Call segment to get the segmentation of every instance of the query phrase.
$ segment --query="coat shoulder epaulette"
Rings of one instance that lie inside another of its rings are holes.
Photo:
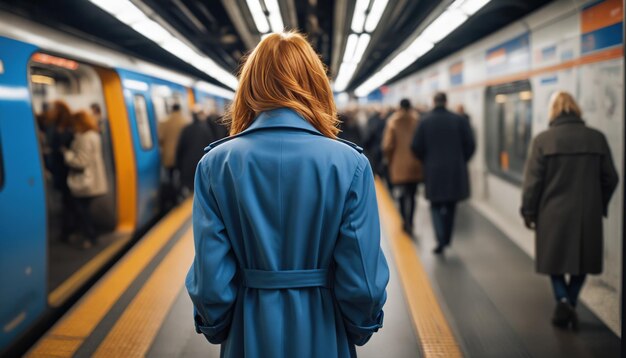
[[[363,148],[354,143],[341,138],[337,138],[338,140],[351,147],[359,153],[363,153]]]
[[[233,139],[237,137],[237,135],[233,135],[235,136],[229,136],[216,141],[210,144],[206,147],[204,148],[204,152],[206,153],[210,151],[212,149],[220,145]]]

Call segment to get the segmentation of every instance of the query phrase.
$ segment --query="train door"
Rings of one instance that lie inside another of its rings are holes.
[[[156,120],[150,90],[149,78],[124,70],[118,70],[124,90],[124,95],[130,118],[137,171],[137,227],[144,227],[160,213],[160,160],[156,127]]]
[[[37,139],[38,130],[32,113],[27,70],[27,64],[36,47],[17,41],[0,37],[0,352],[43,313],[46,306],[46,201],[44,187],[44,178]]]
[[[39,139],[45,174],[48,224],[48,303],[53,306],[59,306],[100,268],[90,262],[101,262],[102,255],[115,251],[107,249],[112,245],[119,246],[122,238],[114,231],[117,223],[115,166],[110,131],[109,118],[104,101],[102,84],[95,68],[88,64],[49,54],[38,52],[31,57],[29,64],[29,87],[32,100],[32,107],[39,129]],[[100,139],[100,148],[96,153],[89,153],[92,162],[98,157],[104,165],[106,189],[105,193],[90,198],[85,211],[79,204],[81,197],[73,194],[67,182],[70,176],[85,169],[68,165],[66,152],[71,152],[74,141],[78,136],[75,117],[79,112],[83,113]]]

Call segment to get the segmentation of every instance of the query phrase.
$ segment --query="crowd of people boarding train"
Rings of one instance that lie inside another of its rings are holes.
[[[527,228],[535,231],[536,243],[536,271],[550,277],[556,302],[552,322],[556,327],[578,329],[578,319],[575,308],[587,274],[601,274],[603,264],[603,230],[602,217],[608,215],[608,204],[619,180],[606,138],[601,132],[586,126],[582,118],[582,111],[572,96],[565,92],[557,92],[551,98],[549,112],[550,126],[534,139],[529,151],[522,188],[521,215]],[[457,202],[469,198],[470,190],[467,164],[474,153],[476,145],[469,117],[462,105],[457,106],[455,113],[447,109],[446,93],[436,93],[433,99],[433,107],[430,111],[413,107],[408,99],[403,99],[396,110],[374,106],[365,111],[368,118],[361,130],[353,110],[343,114],[343,137],[363,146],[374,172],[386,181],[395,198],[404,223],[404,229],[412,238],[417,188],[424,184],[426,199],[430,201],[431,218],[437,242],[434,253],[441,254],[451,243]]]
[[[112,225],[102,225],[102,207],[96,207],[93,202],[113,191],[112,147],[109,135],[109,125],[98,102],[91,104],[88,109],[72,110],[64,100],[56,100],[49,103],[44,103],[42,110],[37,116],[37,120],[47,182],[60,199],[58,203],[50,203],[59,215],[59,232],[54,234],[64,243],[77,243],[82,249],[88,249],[98,244],[99,235],[113,229]],[[162,209],[166,210],[193,192],[193,184],[196,165],[202,156],[204,147],[210,143],[227,135],[226,127],[221,124],[219,116],[213,111],[202,106],[194,108],[191,120],[185,117],[179,104],[175,103],[171,106],[169,115],[157,128],[163,170]]]
[[[48,104],[44,104],[43,110],[37,117],[46,176],[52,187],[60,196],[60,239],[65,242],[69,242],[72,237],[79,233],[80,239],[80,244],[84,249],[88,249],[97,243],[98,234],[91,208],[94,199],[104,195],[111,189],[106,172],[101,128],[106,125],[101,117],[100,108],[97,104],[92,105],[90,110],[80,110],[73,112],[68,104],[60,99]]]

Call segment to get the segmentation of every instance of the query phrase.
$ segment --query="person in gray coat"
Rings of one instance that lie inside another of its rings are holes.
[[[521,212],[527,227],[536,231],[536,269],[538,273],[550,275],[557,303],[552,322],[555,326],[578,328],[578,320],[575,310],[578,298],[587,274],[598,274],[602,272],[603,260],[603,226],[602,217],[607,215],[609,201],[618,183],[618,177],[606,138],[601,132],[587,127],[581,117],[581,110],[571,95],[564,92],[557,92],[552,96],[550,108],[550,127],[535,138],[531,147],[525,170]]]

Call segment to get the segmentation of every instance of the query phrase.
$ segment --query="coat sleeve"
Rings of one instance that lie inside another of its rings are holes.
[[[71,147],[72,148],[64,152],[64,158],[67,165],[72,168],[78,169],[82,169],[86,168],[89,163],[92,159],[92,145],[88,142],[86,137],[82,136],[83,137],[76,137],[72,143]]]
[[[176,148],[175,162],[175,166],[178,170],[182,170],[182,164],[186,155],[185,148],[186,145],[189,141],[188,137],[190,136],[190,132],[191,128],[186,126],[181,132]]]
[[[613,194],[617,186],[619,180],[617,171],[614,164],[611,153],[610,148],[605,138],[603,138],[604,143],[605,151],[604,155],[602,156],[601,171],[601,186],[603,205],[603,214],[605,217],[608,216],[608,205]]]
[[[536,139],[532,142],[529,156],[525,168],[522,195],[522,204],[521,213],[523,217],[535,222],[538,212],[539,203],[543,190],[545,178],[545,159],[538,144]]]
[[[382,147],[383,153],[386,159],[390,162],[393,155],[393,151],[395,150],[395,134],[391,123],[389,123],[384,130],[383,135]]]
[[[423,161],[426,155],[425,142],[423,126],[423,122],[419,122],[411,144],[411,149],[413,153],[419,160]]]
[[[469,161],[474,153],[476,148],[474,135],[469,123],[469,120],[462,118],[463,144],[464,157],[465,161]]]
[[[335,263],[334,282],[334,292],[351,344],[362,345],[368,341],[372,334],[382,327],[383,317],[382,308],[386,300],[386,287],[389,277],[388,267],[383,253],[380,246],[380,228],[372,170],[364,156],[360,156],[359,163],[346,199],[339,236],[335,247],[334,258]]]
[[[232,318],[232,312],[237,295],[237,284],[236,280],[237,266],[236,259],[212,190],[209,179],[208,165],[205,157],[200,163],[196,170],[192,217],[195,248],[195,258],[186,279],[186,287],[193,303],[194,309],[194,319],[197,333],[203,333],[210,343],[218,344],[224,341],[227,337]]]

